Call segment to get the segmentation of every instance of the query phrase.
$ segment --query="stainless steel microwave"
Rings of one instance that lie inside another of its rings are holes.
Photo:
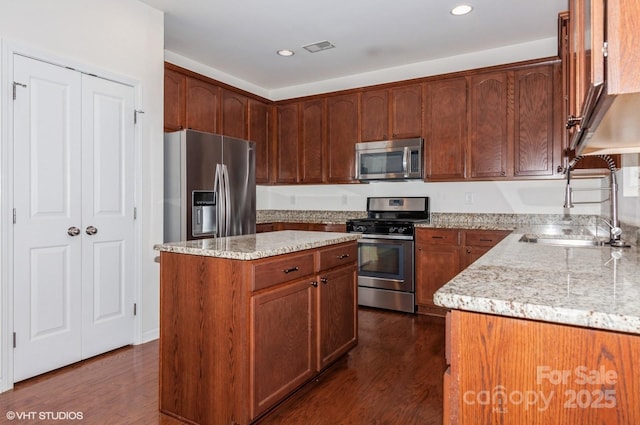
[[[396,180],[423,179],[423,138],[418,138],[405,139],[371,142],[364,142],[356,143],[355,152],[355,167],[356,173],[355,178],[359,180]]]

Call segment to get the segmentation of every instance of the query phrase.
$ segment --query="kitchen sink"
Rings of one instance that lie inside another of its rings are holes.
[[[594,236],[586,235],[551,235],[529,234],[525,234],[518,240],[521,242],[535,243],[549,245],[572,247],[596,247],[605,245],[604,241]]]

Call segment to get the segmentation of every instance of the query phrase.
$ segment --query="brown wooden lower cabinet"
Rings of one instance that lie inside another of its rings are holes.
[[[249,424],[314,377],[357,344],[357,315],[356,282],[357,243],[353,241],[316,249],[251,261],[246,261],[161,252],[160,383],[160,411],[196,424]]]
[[[453,310],[448,321],[448,341],[450,352],[450,367],[444,375],[444,424],[502,424],[507,425],[538,424],[640,424],[640,382],[637,378],[640,353],[640,336],[636,335],[493,315]]]
[[[416,236],[416,251],[415,255],[416,273],[416,302],[418,306],[418,313],[444,316],[447,310],[434,304],[433,297],[436,291],[459,273],[483,255],[510,233],[509,231],[426,228],[418,228]]]

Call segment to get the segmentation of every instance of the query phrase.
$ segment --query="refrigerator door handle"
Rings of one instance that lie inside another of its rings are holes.
[[[221,215],[223,206],[222,204],[224,201],[222,196],[222,187],[221,189],[222,182],[221,165],[216,163],[216,168],[214,182],[214,190],[216,201],[216,224],[215,237],[223,236],[222,231]]]
[[[230,185],[230,180],[226,163],[221,165],[222,170],[224,194],[224,223],[225,221],[224,228],[225,233],[224,236],[229,236],[231,232],[231,212]]]

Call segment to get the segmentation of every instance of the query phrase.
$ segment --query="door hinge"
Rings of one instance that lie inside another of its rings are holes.
[[[133,219],[136,220],[137,218],[137,209],[138,208],[134,207],[133,212]]]
[[[13,100],[16,100],[16,87],[19,86],[24,88],[28,87],[26,86],[28,85],[13,81]]]
[[[134,110],[134,124],[137,124],[138,118],[138,114],[144,114],[144,111],[140,110]]]
[[[137,305],[135,302],[133,305],[133,315],[136,316],[137,314]]]
[[[17,344],[17,337],[16,332],[13,332],[13,348],[16,348]]]
[[[604,57],[608,57],[608,42],[605,41],[603,44],[603,50],[602,48],[603,56]]]
[[[16,208],[13,208],[12,214],[13,216],[13,224],[16,224]]]

